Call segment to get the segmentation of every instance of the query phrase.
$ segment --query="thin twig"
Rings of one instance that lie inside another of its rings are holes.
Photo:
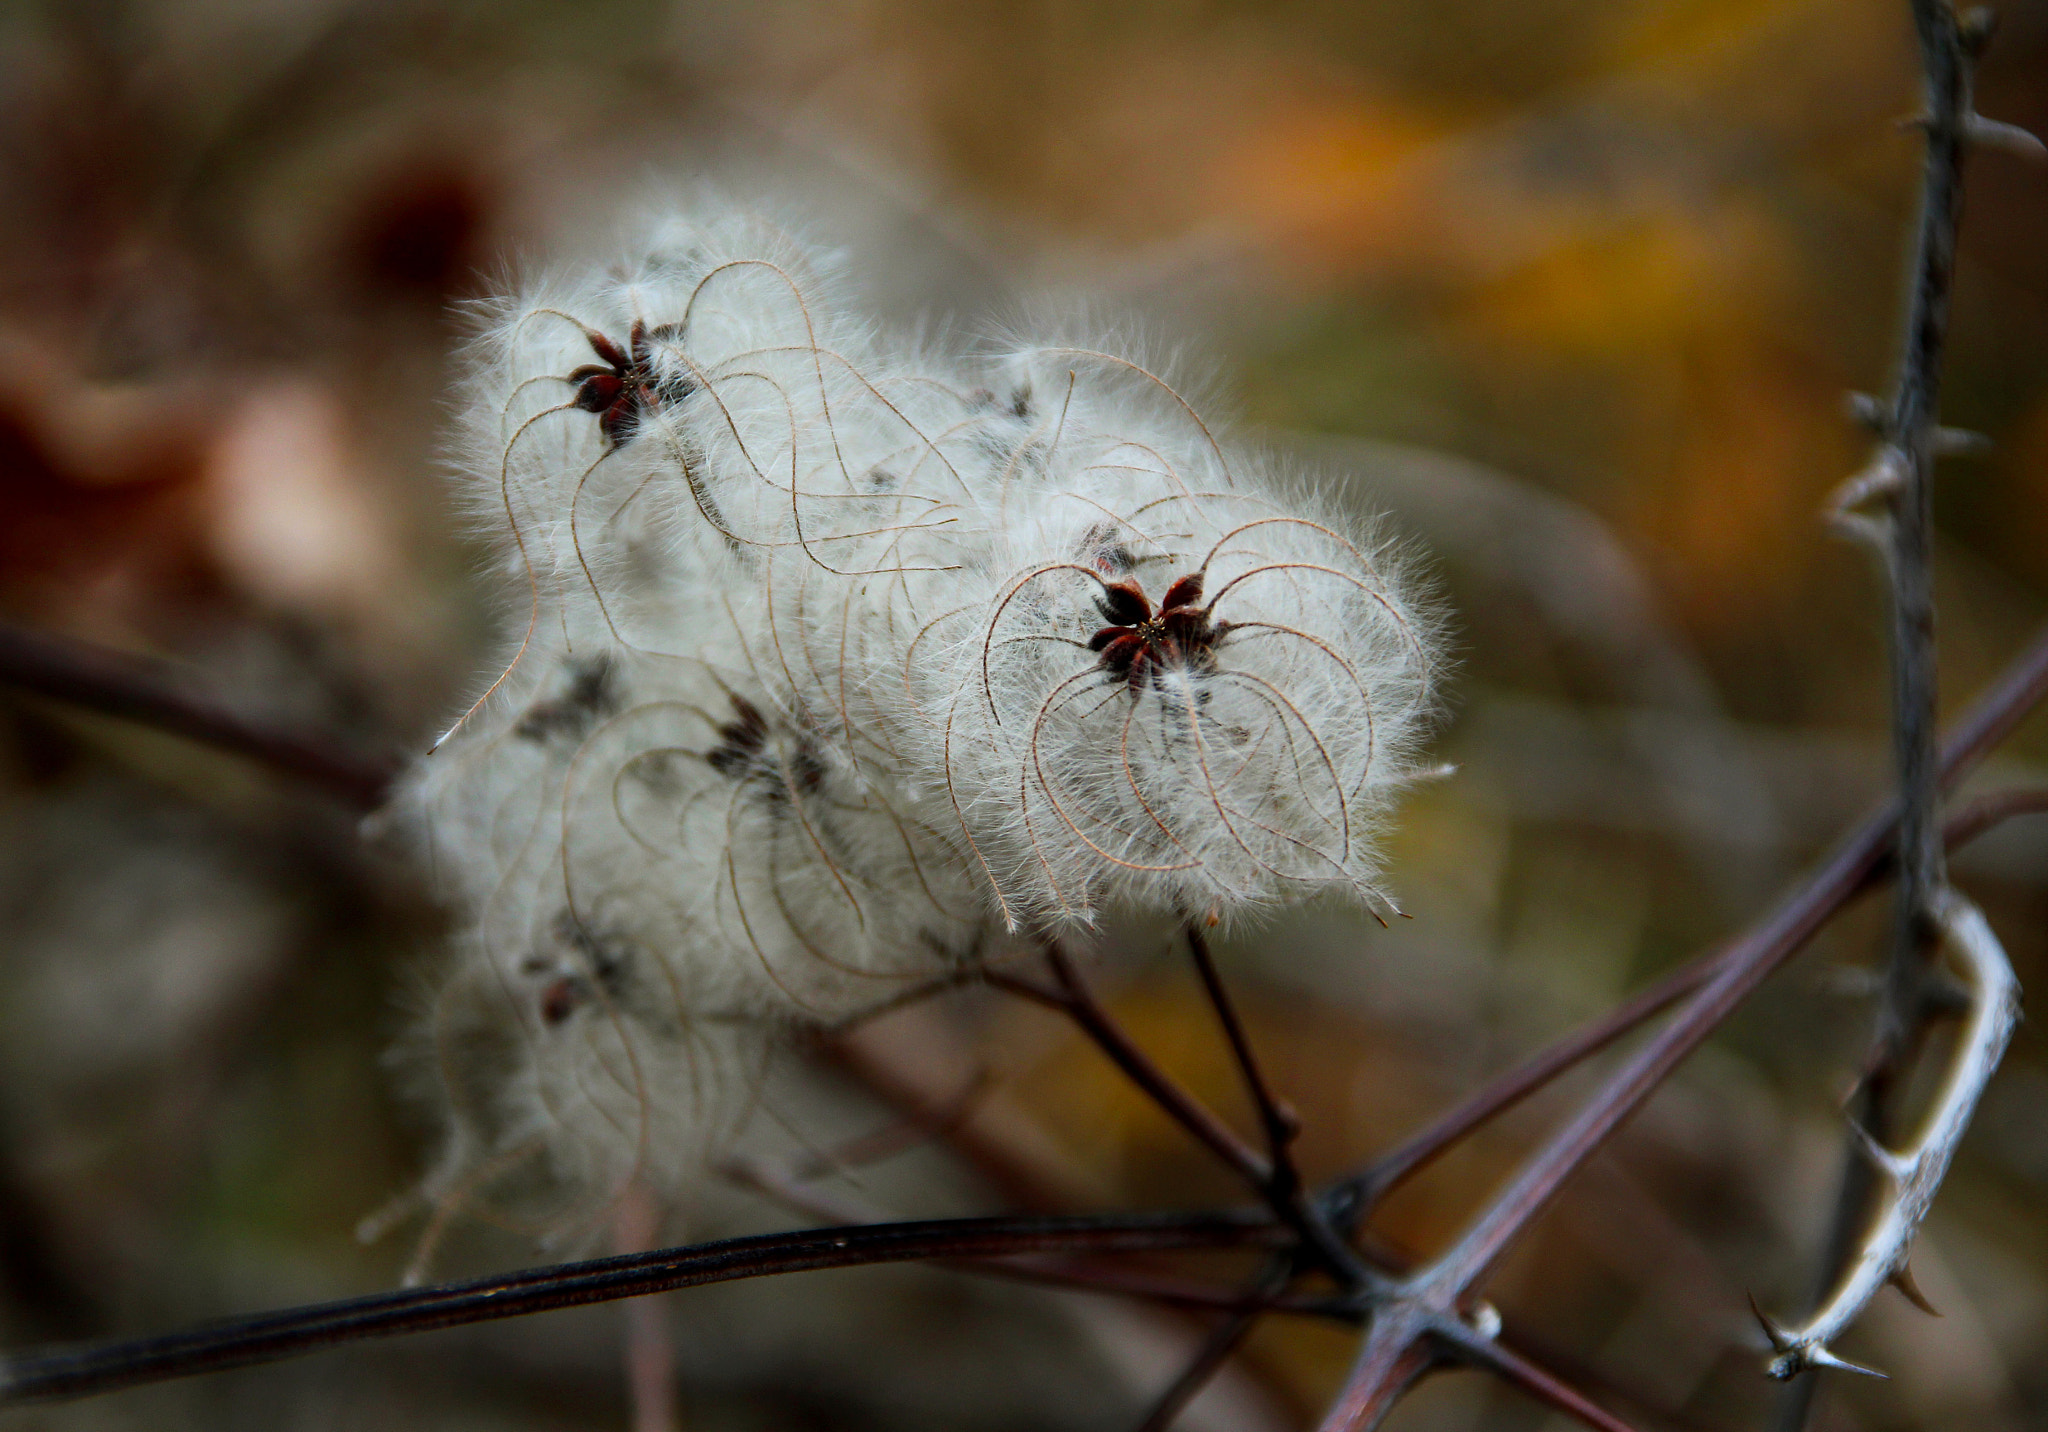
[[[80,1396],[286,1357],[360,1339],[404,1334],[714,1283],[805,1271],[895,1262],[1002,1257],[1036,1253],[1112,1253],[1275,1244],[1287,1238],[1266,1210],[1189,1213],[1108,1214],[1066,1218],[1036,1216],[932,1220],[804,1230],[530,1269],[466,1282],[397,1291],[257,1315],[173,1334],[91,1345],[0,1362],[0,1405]]]
[[[626,1323],[624,1362],[633,1432],[676,1432],[678,1424],[678,1392],[668,1304],[658,1296],[627,1301],[624,1311]],[[613,1239],[619,1253],[638,1253],[659,1246],[660,1208],[647,1184],[635,1179],[613,1214]]]
[[[1988,793],[1966,803],[1949,814],[1943,825],[1944,848],[1952,854],[1981,835],[2011,819],[2048,812],[2048,788],[2016,788]]]
[[[1280,1171],[1287,1144],[1280,1142],[1278,1156],[1265,1156],[1250,1147],[1211,1110],[1164,1071],[1129,1035],[1095,996],[1071,960],[1056,943],[1047,942],[1044,953],[1059,985],[1054,991],[1007,974],[990,976],[990,984],[1065,1013],[1138,1088],[1264,1198],[1277,1217],[1300,1236],[1306,1254],[1348,1289],[1366,1289],[1375,1282],[1374,1274],[1334,1230],[1321,1208],[1305,1198],[1297,1171],[1290,1182]],[[1233,1011],[1225,1018],[1242,1068],[1251,1053]],[[1262,1097],[1271,1100],[1254,1065],[1250,1078],[1257,1079]]]
[[[1101,1205],[1109,1192],[1073,1179],[1066,1163],[1046,1144],[1036,1122],[1004,1111],[1000,1096],[993,1096],[935,1134],[946,1147],[984,1177],[1013,1205],[1039,1212],[1065,1212]],[[827,1053],[877,1096],[911,1119],[926,1117],[950,1097],[931,1084],[931,1033],[893,1028],[886,1041],[842,1036],[823,1045]],[[1351,1305],[1275,1291],[1266,1310],[1321,1316],[1355,1324],[1360,1314]],[[1190,1321],[1220,1310],[1229,1318],[1245,1311],[1242,1306],[1215,1310],[1198,1309],[1192,1300],[1153,1295],[1150,1300]],[[1113,1266],[1124,1279],[1149,1278],[1148,1259],[1118,1260],[1115,1265],[1099,1258],[1085,1263],[1091,1275]],[[1272,1370],[1253,1363],[1240,1372],[1269,1395],[1284,1400],[1286,1391],[1275,1384]],[[1267,1270],[1284,1269],[1291,1274],[1299,1262],[1290,1250],[1274,1254]],[[1132,1290],[1139,1297],[1173,1290],[1156,1287]],[[1010,1260],[1010,1269],[1041,1260]],[[1367,1249],[1367,1258],[1379,1259],[1381,1248]],[[1069,1267],[1083,1260],[1065,1259]]]
[[[1282,1255],[1271,1260],[1245,1294],[1245,1301],[1216,1324],[1188,1363],[1153,1404],[1135,1432],[1165,1432],[1240,1347],[1267,1308],[1267,1300],[1284,1290],[1292,1275],[1292,1256]]]
[[[357,754],[341,742],[317,738],[254,721],[184,689],[177,673],[167,665],[66,639],[0,625],[0,684],[166,731],[242,756],[321,788],[364,810],[380,805],[399,766],[394,761]]]
[[[1630,1424],[1584,1395],[1569,1383],[1534,1361],[1495,1339],[1475,1340],[1465,1346],[1474,1349],[1466,1354],[1476,1365],[1494,1373],[1555,1409],[1600,1432],[1633,1432]]]
[[[1272,1093],[1232,1000],[1216,968],[1205,937],[1192,922],[1184,930],[1201,983],[1231,1049],[1234,1060],[1257,1111],[1265,1138],[1276,1184],[1284,1182],[1299,1188],[1300,1176],[1292,1155],[1292,1146],[1300,1131],[1300,1117]]]
[[[1493,1080],[1337,1185],[1351,1211],[1353,1221],[1361,1220],[1379,1201],[1475,1130],[1694,991],[1710,978],[1728,951],[1724,948],[1692,961]]]
[[[936,1261],[934,1265],[961,1272],[1070,1290],[1133,1297],[1190,1310],[1242,1310],[1246,1295],[1221,1286],[1101,1261],[1037,1256],[1013,1258],[955,1259]],[[727,1176],[827,1225],[879,1227],[890,1220],[860,1201],[819,1189],[801,1174],[760,1159],[739,1157],[725,1164]],[[1278,1288],[1258,1304],[1261,1311],[1285,1311],[1317,1316],[1335,1315],[1324,1301],[1283,1299]]]
[[[1219,1117],[1156,1064],[1100,1003],[1065,953],[1049,943],[1045,954],[1060,985],[1055,991],[1007,974],[990,974],[990,985],[1049,1007],[1069,1017],[1117,1068],[1155,1103],[1260,1194],[1266,1192],[1272,1172],[1268,1161],[1239,1137]]]
[[[1268,1201],[1290,1225],[1300,1230],[1315,1259],[1351,1288],[1367,1288],[1374,1279],[1364,1263],[1333,1227],[1321,1204],[1308,1200],[1292,1146],[1300,1131],[1300,1117],[1272,1093],[1229,992],[1218,972],[1206,940],[1197,925],[1189,921],[1185,933],[1201,983],[1231,1050],[1232,1056],[1257,1111],[1267,1146],[1269,1174],[1263,1191]]]

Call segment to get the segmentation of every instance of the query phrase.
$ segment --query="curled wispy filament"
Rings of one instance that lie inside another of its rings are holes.
[[[430,1042],[450,1097],[450,1143],[428,1201],[480,1207],[541,1171],[597,1209],[633,1180],[677,1186],[733,1122],[776,1032],[792,1021],[835,1022],[1122,905],[1167,913],[1241,913],[1327,891],[1378,899],[1373,834],[1429,718],[1434,677],[1429,614],[1405,590],[1394,554],[1347,516],[1286,491],[1253,459],[1233,452],[1155,366],[1099,348],[1047,345],[972,362],[891,343],[833,301],[804,248],[757,219],[730,213],[664,225],[643,259],[505,304],[478,347],[467,428],[474,503],[517,579],[516,648],[466,718],[414,776],[409,799],[465,929]]]

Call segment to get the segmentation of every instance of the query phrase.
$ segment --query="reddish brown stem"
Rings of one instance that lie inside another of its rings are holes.
[[[1005,973],[990,975],[989,984],[1054,1009],[1069,1017],[1117,1068],[1165,1112],[1249,1184],[1263,1194],[1271,1177],[1270,1165],[1215,1114],[1156,1064],[1101,1005],[1062,950],[1049,945],[1046,953],[1060,987],[1054,992]]]
[[[1186,937],[1203,988],[1230,1047],[1237,1068],[1257,1111],[1266,1140],[1275,1181],[1299,1186],[1299,1175],[1292,1158],[1292,1145],[1299,1132],[1299,1118],[1274,1096],[1259,1064],[1234,1003],[1222,981],[1204,936],[1192,923],[1186,929]]]
[[[1065,1013],[1135,1085],[1267,1201],[1277,1217],[1300,1236],[1305,1253],[1345,1286],[1357,1290],[1374,1281],[1369,1269],[1333,1230],[1320,1208],[1305,1199],[1297,1174],[1291,1188],[1279,1173],[1279,1164],[1252,1149],[1211,1110],[1157,1065],[1099,1002],[1065,952],[1050,942],[1044,951],[1060,988],[1052,991],[1010,975],[991,975],[990,984]],[[1239,1025],[1236,1040],[1244,1038]]]
[[[0,626],[0,684],[167,731],[244,757],[321,788],[365,811],[381,804],[398,767],[395,761],[356,754],[340,743],[267,726],[182,689],[177,674],[166,665],[71,640]]]
[[[1266,1139],[1270,1171],[1262,1193],[1289,1224],[1301,1231],[1313,1257],[1351,1288],[1364,1288],[1374,1280],[1362,1261],[1331,1224],[1320,1204],[1309,1201],[1291,1148],[1300,1128],[1298,1116],[1273,1095],[1232,999],[1217,970],[1205,937],[1192,921],[1185,932],[1200,981],[1230,1047],[1235,1064],[1256,1109]]]
[[[1373,1319],[1349,1378],[1321,1424],[1320,1432],[1348,1432],[1376,1427],[1405,1393],[1441,1361],[1430,1342],[1428,1322],[1410,1306],[1390,1306]]]
[[[948,1259],[936,1264],[957,1271],[1044,1286],[1133,1297],[1186,1309],[1239,1311],[1247,1308],[1247,1295],[1208,1283],[1102,1262],[1072,1258]],[[803,1176],[758,1160],[742,1159],[730,1163],[725,1171],[739,1183],[751,1186],[791,1208],[826,1223],[849,1226],[882,1226],[887,1220],[858,1202],[817,1189]],[[1328,1311],[1322,1304],[1282,1298],[1277,1287],[1262,1293],[1255,1307],[1262,1311],[1285,1311],[1317,1315]]]
[[[1523,1355],[1496,1341],[1486,1345],[1481,1353],[1473,1357],[1476,1364],[1502,1377],[1557,1410],[1600,1432],[1635,1432],[1628,1423],[1582,1394],[1570,1384]]]
[[[1287,1286],[1289,1260],[1276,1260],[1247,1296],[1247,1300],[1211,1329],[1181,1372],[1153,1404],[1136,1432],[1166,1432],[1182,1414],[1249,1336],[1266,1307],[1263,1299]]]
[[[661,1297],[633,1299],[625,1304],[626,1333],[624,1359],[633,1432],[677,1432],[678,1396],[668,1305]],[[652,1193],[643,1182],[635,1181],[621,1200],[613,1219],[613,1242],[618,1253],[638,1253],[660,1246],[660,1209]]]
[[[349,1341],[403,1334],[725,1281],[875,1263],[1006,1257],[1038,1253],[1117,1252],[1266,1245],[1288,1236],[1262,1212],[958,1219],[804,1230],[533,1269],[458,1284],[412,1289],[263,1314],[190,1331],[0,1361],[0,1404],[78,1396],[282,1358]]]
[[[1989,793],[1974,799],[1951,813],[1943,824],[1944,849],[1952,853],[2009,819],[2048,812],[2048,789],[2020,788]]]

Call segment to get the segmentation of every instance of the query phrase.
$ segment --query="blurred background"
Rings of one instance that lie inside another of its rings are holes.
[[[1864,459],[1843,395],[1889,381],[1917,165],[1916,72],[1903,0],[1271,0],[418,3],[71,0],[6,7],[0,27],[0,620],[164,659],[237,709],[374,750],[418,750],[476,688],[493,621],[436,458],[465,300],[531,261],[601,253],[624,212],[661,187],[705,177],[800,208],[888,320],[972,333],[1080,303],[1199,355],[1208,409],[1414,539],[1456,614],[1460,669],[1439,750],[1459,771],[1413,798],[1392,844],[1396,929],[1312,909],[1223,951],[1278,1084],[1304,1113],[1310,1173],[1336,1174],[1534,1048],[1747,920],[1887,783],[1881,593],[1869,560],[1820,523],[1824,495]],[[434,959],[438,919],[418,879],[333,799],[167,735],[0,691],[0,1335],[9,1346],[126,1332],[393,1285],[418,1226],[363,1247],[353,1230],[418,1175],[432,1131],[385,1067]],[[1581,1178],[1491,1290],[1512,1329],[1644,1428],[1747,1429],[1772,1412],[1743,1295],[1790,1313],[1805,1299],[1842,1154],[1840,1103],[1867,1039],[1886,913],[1867,900],[1774,981]],[[1104,1301],[900,1268],[673,1294],[639,1323],[669,1347],[689,1429],[1129,1427],[1200,1337],[1200,1324]],[[1237,1196],[1191,1146],[1043,1013],[974,994],[891,1021],[788,1073],[772,1121],[795,1149],[886,1126],[885,1088],[932,1101],[980,1088],[950,1147],[928,1146],[833,1186],[887,1213],[1160,1205]],[[2048,1426],[2048,1050],[2023,1025],[1914,1257],[1939,1321],[1886,1294],[1842,1349],[1893,1380],[1823,1388],[1818,1429]],[[1944,703],[1962,704],[2041,622],[2048,588],[2048,175],[1992,153],[1971,168],[1945,415],[1999,446],[1945,466],[1936,501]],[[616,1306],[411,1339],[62,1407],[0,1413],[0,1428],[626,1428],[628,1314]],[[1348,1364],[1350,1335],[1274,1318],[1182,1426],[1283,1429],[1312,1419]],[[1161,948],[1104,967],[1115,1008],[1175,1071],[1241,1117],[1231,1071],[1187,972]],[[1573,1079],[1395,1198],[1373,1225],[1389,1244],[1429,1251],[1588,1084]],[[2015,822],[1956,862],[2035,994],[2048,988],[2048,828]],[[1985,114],[2048,128],[2048,3],[2010,3],[1980,79]],[[1474,1375],[1433,1380],[1396,1414],[1401,1427],[1532,1428],[1549,1415]],[[455,1229],[436,1269],[461,1274],[573,1253],[482,1226]],[[661,1237],[791,1226],[800,1214],[708,1190]],[[1979,789],[2048,775],[2048,723],[2033,722],[1976,781]]]

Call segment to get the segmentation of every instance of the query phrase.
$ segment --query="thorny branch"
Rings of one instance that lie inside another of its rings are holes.
[[[1900,1280],[1914,1235],[1937,1191],[1978,1100],[2001,1059],[2019,1013],[2019,988],[2007,959],[1981,913],[1953,890],[1938,891],[1934,916],[1942,936],[1968,971],[1973,1001],[1954,1066],[1920,1136],[1910,1149],[1896,1153],[1859,1128],[1862,1152],[1893,1185],[1892,1203],[1871,1231],[1852,1269],[1826,1304],[1798,1329],[1786,1329],[1764,1322],[1778,1355],[1770,1362],[1770,1375],[1786,1380],[1816,1365],[1862,1370],[1832,1354],[1827,1345],[1850,1325],[1886,1283]]]
[[[1325,1201],[1352,1210],[1354,1221],[1361,1220],[1376,1203],[1470,1133],[1705,985],[1726,965],[1755,955],[1748,935],[1672,971],[1616,1007],[1499,1076],[1331,1189]],[[1944,791],[1956,785],[2048,692],[2048,633],[2042,634],[1962,719],[1939,755],[1939,782]],[[1847,862],[1848,889],[1839,892],[1816,881],[1788,899],[1810,899],[1823,904],[1814,928],[1855,895],[1871,888],[1891,872],[1897,801],[1868,817],[1838,847]],[[1942,827],[1945,848],[1957,849],[2006,820],[2048,811],[2048,791],[2018,789],[1979,796],[1956,811]],[[1836,870],[1830,861],[1823,878]]]
[[[2018,1001],[2009,968],[1987,924],[1947,886],[1937,802],[1941,773],[1936,753],[1929,471],[1942,440],[1937,412],[1965,144],[1989,137],[2009,142],[2012,131],[1976,118],[1971,105],[1970,65],[1991,31],[1983,11],[1960,23],[1945,0],[1912,0],[1926,74],[1928,151],[1920,233],[1900,381],[1890,412],[1882,416],[1880,458],[1838,500],[1838,509],[1879,494],[1891,500],[1889,571],[1893,596],[1894,733],[1899,772],[1894,863],[1899,876],[1897,939],[1879,1039],[1880,1067],[1904,1057],[1911,1036],[1929,1015],[1927,946],[1932,934],[1945,932],[1971,970],[1975,1006],[1962,1046],[1922,1137],[1908,1153],[1893,1153],[1867,1132],[1868,1154],[1896,1186],[1890,1208],[1872,1231],[1849,1277],[1813,1320],[1795,1329],[1764,1325],[1778,1354],[1769,1365],[1773,1376],[1790,1377],[1814,1365],[1848,1366],[1826,1348],[1886,1281],[1903,1276],[1907,1249],[2010,1032]],[[1829,910],[1796,897],[1756,934],[1728,951],[1670,1024],[1625,1063],[1595,1098],[1531,1159],[1450,1250],[1405,1283],[1374,1320],[1350,1380],[1324,1424],[1326,1432],[1371,1427],[1434,1360],[1473,1344],[1471,1325],[1460,1318],[1465,1301],[1575,1171],[1731,1011],[1825,919]],[[1838,885],[1846,897],[1878,852],[1853,837],[1826,865],[1816,886]],[[1398,1177],[1433,1151],[1420,1145]],[[1853,530],[1868,535],[1873,525],[1861,518]]]
[[[1974,66],[1993,29],[1989,10],[1957,15],[1946,0],[1912,0],[1912,13],[1923,70],[1925,154],[1917,240],[1898,376],[1889,404],[1859,398],[1856,409],[1878,441],[1876,456],[1834,500],[1838,521],[1882,551],[1891,613],[1892,721],[1901,806],[1893,937],[1871,1047],[1851,1112],[1852,1135],[1824,1249],[1814,1315],[1799,1328],[1783,1329],[1757,1315],[1778,1353],[1771,1374],[1788,1380],[1813,1365],[1847,1366],[1826,1347],[1890,1280],[1925,1307],[1906,1270],[1911,1240],[2010,1032],[2017,993],[2001,949],[1980,916],[1949,888],[1937,804],[1933,730],[1938,692],[1931,563],[1932,487],[1936,459],[1980,444],[1973,436],[1940,427],[1939,402],[1966,154],[1976,142],[2040,151],[2029,135],[1974,113]],[[1909,1070],[1932,1024],[1954,1010],[1955,1001],[1933,955],[1938,942],[1950,945],[1970,968],[1974,1008],[1937,1105],[1911,1155],[1891,1154]],[[1780,1432],[1796,1432],[1805,1423],[1816,1388],[1810,1380],[1787,1393],[1775,1420]],[[1884,518],[1849,514],[1851,504],[1882,498]],[[1890,1207],[1872,1223],[1871,1208],[1889,1182]]]
[[[1704,979],[1673,1020],[1620,1067],[1588,1104],[1534,1155],[1451,1249],[1384,1296],[1347,1387],[1324,1425],[1326,1432],[1374,1426],[1412,1382],[1454,1349],[1470,1354],[1473,1333],[1464,1311],[1472,1292],[1559,1192],[1565,1180],[1631,1116],[1664,1080],[1755,988],[1808,940],[1860,888],[1890,841],[1897,815],[1897,802],[1850,833],[1818,870],[1759,926],[1701,964]],[[1973,764],[2048,692],[2048,634],[2044,634],[1961,723],[1939,766],[1944,779],[1953,780]]]

